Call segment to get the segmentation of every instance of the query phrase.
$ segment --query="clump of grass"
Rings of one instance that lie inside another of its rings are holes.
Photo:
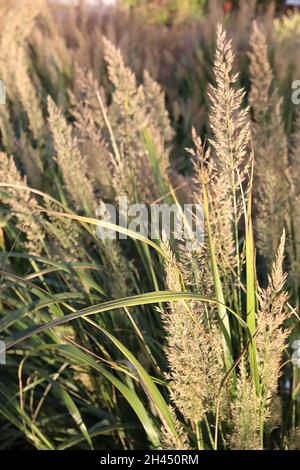
[[[7,344],[8,367],[3,368],[3,380],[0,386],[1,448],[30,446],[39,449],[95,448],[228,449],[260,449],[296,447],[298,427],[295,399],[298,387],[297,374],[290,374],[288,340],[294,326],[290,316],[298,312],[289,305],[284,264],[285,240],[283,217],[276,212],[276,204],[287,206],[287,183],[293,185],[290,204],[291,220],[298,196],[298,180],[290,176],[283,122],[267,54],[267,43],[259,29],[255,28],[251,41],[250,74],[252,85],[249,101],[253,111],[253,150],[246,92],[240,87],[232,44],[222,27],[218,25],[213,83],[206,99],[211,105],[208,115],[209,137],[203,144],[196,131],[192,131],[193,147],[187,150],[194,162],[193,187],[189,191],[190,201],[203,204],[205,239],[201,247],[185,239],[169,244],[164,238],[154,241],[94,217],[95,208],[127,194],[131,203],[161,200],[180,205],[170,177],[170,154],[174,136],[162,89],[145,70],[142,80],[127,66],[119,49],[101,36],[108,76],[100,82],[91,70],[77,67],[72,78],[72,54],[50,16],[46,22],[56,61],[65,57],[68,64],[61,74],[50,65],[46,67],[48,55],[38,58],[50,80],[38,80],[27,49],[21,49],[19,84],[12,88],[8,98],[9,106],[0,118],[3,146],[11,145],[16,158],[0,153],[1,224],[3,228],[0,330]],[[252,222],[252,198],[255,204],[259,250],[269,261],[270,273],[266,285],[259,286]],[[289,224],[288,259],[296,288],[291,293],[293,303],[297,287],[292,246],[297,246],[298,235],[297,223]],[[279,385],[283,371],[293,382],[292,411],[284,409]],[[128,235],[133,240],[99,240],[94,232],[97,225]],[[26,148],[39,159],[38,176],[25,158]],[[49,96],[47,111],[35,88],[37,83],[44,83],[43,96]],[[26,37],[38,12],[34,10],[28,16],[22,38]],[[298,140],[295,132],[291,164],[296,170]],[[77,30],[77,43],[84,50],[84,34]],[[39,189],[28,186],[24,169],[32,182],[37,181]],[[11,24],[18,32],[21,24],[18,17]],[[19,109],[25,112],[25,121],[19,119]],[[275,191],[274,181],[280,181],[280,191]],[[268,229],[271,220],[275,220],[272,233]],[[44,123],[47,112],[49,127]]]

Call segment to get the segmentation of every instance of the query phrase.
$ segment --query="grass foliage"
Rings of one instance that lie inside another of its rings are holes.
[[[281,97],[300,67],[291,52],[298,29],[297,13],[273,21],[273,9],[259,12],[255,23],[255,2],[241,2],[240,11],[225,17],[216,3],[211,1],[204,29],[202,20],[180,19],[173,25],[141,23],[130,10],[109,9],[92,17],[82,1],[78,7],[59,7],[45,1],[7,0],[0,5],[0,78],[6,83],[7,105],[0,105],[0,253],[1,263],[0,338],[6,342],[6,365],[0,365],[0,448],[5,449],[292,449],[299,448],[299,368],[292,359],[293,343],[299,336],[299,193],[300,115]],[[131,203],[203,203],[205,243],[187,250],[184,237],[181,241],[153,240],[96,216],[96,208],[107,202],[116,205],[125,194]],[[101,240],[96,233],[96,226],[128,236],[128,240]],[[279,65],[279,57],[285,57],[285,75]],[[202,44],[195,37],[202,27]]]

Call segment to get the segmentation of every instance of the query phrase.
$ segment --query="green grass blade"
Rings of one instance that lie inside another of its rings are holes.
[[[115,386],[127,401],[134,411],[139,419],[150,441],[154,447],[159,447],[159,433],[153,421],[150,417],[144,405],[134,390],[131,389],[115,376],[102,366],[92,357],[75,346],[63,344],[64,345],[51,345],[52,348],[63,354],[64,358],[66,357],[86,367],[88,366],[100,373]]]
[[[89,322],[107,336],[119,350],[130,362],[134,367],[137,372],[147,391],[147,395],[151,398],[162,420],[169,429],[177,441],[179,441],[179,436],[178,436],[176,428],[172,415],[168,406],[156,385],[149,375],[140,363],[128,349],[115,337],[98,324],[87,318],[84,319]]]
[[[257,361],[256,341],[254,336],[256,331],[256,279],[255,256],[252,220],[252,202],[251,189],[249,192],[248,206],[247,211],[245,208],[245,233],[246,255],[246,306],[247,310],[246,315],[246,319],[249,330],[251,336],[251,340],[249,344],[249,355],[251,375],[257,394],[259,394],[260,385],[259,384],[259,379]]]
[[[89,445],[92,450],[93,448],[92,441],[86,426],[84,422],[80,412],[74,401],[70,395],[67,391],[61,384],[47,376],[47,379],[51,385],[53,390],[55,394],[64,404],[68,410],[74,421]]]
[[[187,292],[155,291],[157,292],[152,292],[101,303],[72,313],[64,316],[63,318],[58,318],[45,324],[23,332],[19,335],[14,335],[7,343],[7,349],[12,347],[31,337],[36,334],[39,334],[52,328],[69,322],[70,321],[86,316],[118,309],[125,307],[139,306],[143,305],[188,300],[197,300],[218,305],[220,301],[195,293]],[[248,325],[242,320],[238,314],[226,306],[223,306],[240,322],[247,334],[248,330]]]

